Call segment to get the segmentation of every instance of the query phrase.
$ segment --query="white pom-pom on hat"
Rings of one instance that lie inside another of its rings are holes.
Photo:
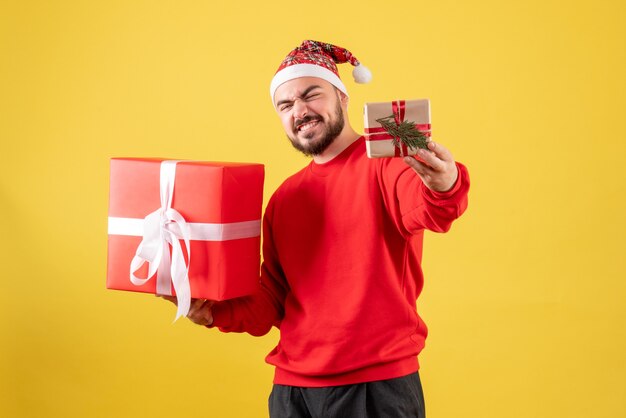
[[[363,84],[369,83],[372,79],[372,75],[370,70],[366,67],[361,64],[356,65],[352,71],[352,75],[356,83]]]

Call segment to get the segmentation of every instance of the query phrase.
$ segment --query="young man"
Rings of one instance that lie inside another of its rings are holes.
[[[306,41],[290,53],[279,68],[271,84],[272,100],[287,136],[295,148],[312,157],[310,164],[286,180],[272,196],[265,211],[263,227],[263,260],[259,291],[252,296],[221,302],[194,300],[188,316],[193,322],[227,332],[247,332],[256,336],[265,335],[274,325],[280,329],[280,342],[265,360],[275,366],[274,386],[269,403],[270,417],[424,417],[424,403],[418,372],[417,356],[424,346],[427,330],[416,311],[416,300],[423,286],[421,266],[423,230],[445,232],[466,208],[469,179],[467,171],[441,144],[430,142],[428,151],[421,150],[418,157],[367,159],[364,139],[350,127],[347,114],[348,94],[338,75],[336,63],[351,62],[359,72],[365,70],[346,49],[313,41]]]

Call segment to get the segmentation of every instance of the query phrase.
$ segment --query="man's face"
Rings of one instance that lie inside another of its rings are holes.
[[[342,105],[342,96],[331,84],[322,79],[314,77],[303,77],[288,81],[279,86],[274,95],[274,103],[286,133],[292,144],[295,148],[307,155],[321,155],[342,131],[345,124]]]

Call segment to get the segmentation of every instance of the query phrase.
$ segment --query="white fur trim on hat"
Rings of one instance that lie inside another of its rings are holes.
[[[274,95],[277,88],[282,84],[290,80],[303,77],[315,77],[323,79],[327,81],[336,87],[345,94],[348,95],[346,87],[338,76],[331,71],[321,66],[313,64],[295,64],[290,66],[289,66],[276,73],[271,82],[270,91],[272,102],[274,99]]]

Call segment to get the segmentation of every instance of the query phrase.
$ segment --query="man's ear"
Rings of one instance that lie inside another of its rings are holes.
[[[342,105],[347,106],[349,102],[349,96],[339,90],[336,91],[338,91],[340,100]]]

